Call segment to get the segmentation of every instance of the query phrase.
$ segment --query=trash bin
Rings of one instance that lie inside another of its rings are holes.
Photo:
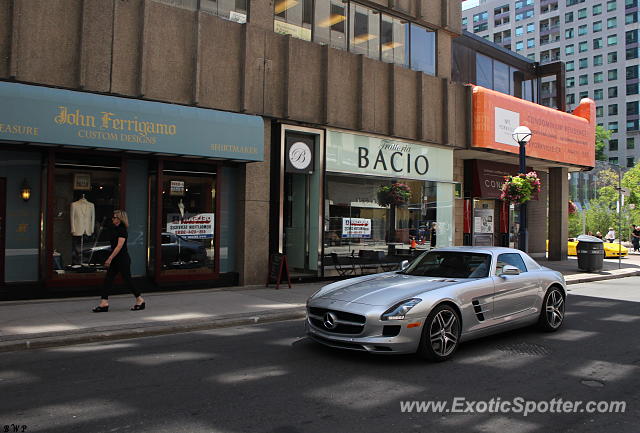
[[[603,269],[603,261],[605,256],[603,242],[602,240],[593,236],[585,235],[580,235],[577,239],[578,243],[577,248],[578,268],[588,272],[599,271]]]

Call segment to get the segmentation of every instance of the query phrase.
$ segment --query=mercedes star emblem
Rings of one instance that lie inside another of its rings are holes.
[[[324,320],[323,322],[324,326],[328,329],[335,329],[337,326],[337,319],[336,315],[330,312],[327,312],[324,316]]]

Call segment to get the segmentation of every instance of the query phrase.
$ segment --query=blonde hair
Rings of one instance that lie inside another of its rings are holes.
[[[122,210],[113,210],[113,215],[119,219],[124,225],[127,229],[129,227],[129,223],[128,218],[126,211]]]

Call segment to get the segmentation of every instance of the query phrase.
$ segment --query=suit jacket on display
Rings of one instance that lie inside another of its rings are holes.
[[[95,205],[84,198],[82,198],[75,202],[71,203],[71,210],[70,214],[71,224],[71,232],[72,236],[92,235],[93,233],[95,222]]]

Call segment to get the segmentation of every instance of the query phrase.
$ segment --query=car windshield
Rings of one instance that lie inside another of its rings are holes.
[[[417,276],[456,278],[483,278],[488,276],[491,262],[491,256],[487,254],[465,252],[447,251],[440,251],[438,252],[429,252],[424,254],[419,257],[406,269],[401,273]]]

